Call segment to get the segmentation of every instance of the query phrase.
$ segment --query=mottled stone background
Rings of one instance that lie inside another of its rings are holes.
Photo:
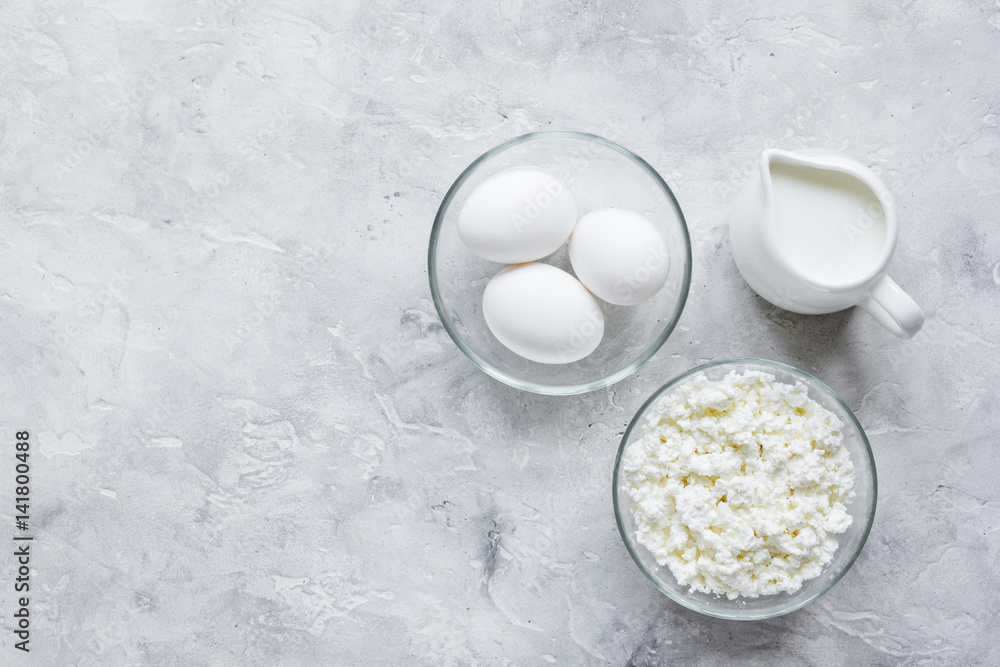
[[[993,2],[757,2],[432,2],[4,0],[0,25],[0,541],[13,546],[13,433],[32,432],[31,655],[13,649],[13,556],[0,556],[0,664],[657,665],[661,664],[1000,665],[1000,521],[997,297],[1000,293],[1000,6]],[[568,399],[515,392],[478,371],[447,338],[430,301],[424,252],[434,212],[450,182],[476,155],[516,134],[548,128],[591,129],[643,155],[673,187],[689,221],[695,261],[691,295],[677,331],[647,366],[611,388]],[[700,362],[734,356],[760,356],[799,365],[843,394],[871,435],[880,477],[880,505],[870,541],[855,566],[829,594],[802,611],[766,622],[736,624],[700,617],[660,595],[635,568],[617,536],[610,499],[611,468],[620,434],[645,397],[671,376]],[[732,199],[764,147],[841,149],[881,174],[898,201],[901,235],[891,274],[926,308],[927,328],[910,343],[895,339],[860,311],[806,318],[771,308],[745,287],[730,257],[727,224]]]

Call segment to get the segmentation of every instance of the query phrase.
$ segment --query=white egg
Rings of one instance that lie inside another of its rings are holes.
[[[515,264],[536,260],[554,252],[567,240],[577,220],[577,207],[575,199],[567,185],[555,175],[543,169],[534,167],[517,167],[502,171],[490,177],[473,190],[459,212],[458,233],[465,246],[481,257],[492,262]]]
[[[597,297],[615,305],[635,305],[652,297],[663,287],[669,274],[670,265],[667,244],[652,222],[640,214],[622,209],[607,208],[593,211],[583,216],[578,222],[569,241],[568,253],[573,269],[580,281]]]
[[[598,302],[574,276],[547,264],[529,263],[509,267],[499,272],[488,284],[483,295],[483,313],[489,329],[503,345],[519,355],[533,361],[548,364],[569,363],[586,357],[600,344],[604,330],[604,318]]]

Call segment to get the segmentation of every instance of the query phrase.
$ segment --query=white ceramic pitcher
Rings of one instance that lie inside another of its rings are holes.
[[[887,267],[895,249],[898,232],[893,200],[883,182],[869,168],[837,152],[810,148],[793,152],[769,148],[761,154],[759,169],[738,194],[731,217],[730,232],[733,257],[744,279],[764,299],[784,309],[803,314],[830,313],[858,305],[873,315],[880,324],[902,338],[912,337],[924,323],[923,311],[887,274]],[[867,209],[858,205],[866,196],[871,202]]]

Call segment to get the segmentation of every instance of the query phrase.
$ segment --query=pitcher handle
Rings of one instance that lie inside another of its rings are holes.
[[[869,296],[859,305],[874,317],[883,326],[900,338],[909,339],[919,331],[923,325],[925,320],[923,312],[916,302],[893,281],[888,275],[884,275],[875,285]]]

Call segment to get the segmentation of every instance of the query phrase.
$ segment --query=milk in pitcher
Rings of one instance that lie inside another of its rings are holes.
[[[878,262],[886,241],[886,219],[882,205],[870,187],[853,175],[833,170],[791,165],[775,162],[770,165],[776,229],[776,239],[779,251],[796,271],[816,282],[828,285],[843,285],[863,279]]]

